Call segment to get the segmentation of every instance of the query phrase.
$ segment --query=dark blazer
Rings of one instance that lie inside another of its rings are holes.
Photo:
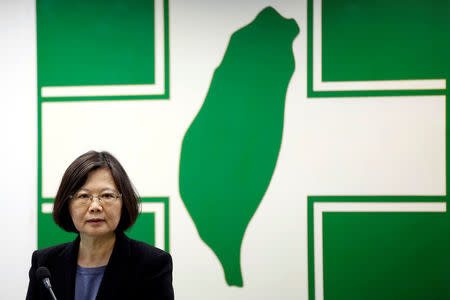
[[[96,299],[153,299],[170,300],[174,299],[174,295],[172,283],[172,260],[169,254],[159,249],[142,242],[130,239],[123,233],[117,231],[115,244],[101,282]],[[35,251],[32,256],[32,265],[29,272],[30,280],[26,299],[51,299],[50,293],[45,288],[36,278],[35,273],[38,267],[43,266],[47,267],[51,274],[51,283],[55,294],[58,300],[73,300],[74,296],[77,259],[80,239],[79,237],[72,242],[59,245]]]

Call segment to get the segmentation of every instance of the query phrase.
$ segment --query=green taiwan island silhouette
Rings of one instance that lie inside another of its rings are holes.
[[[295,68],[292,44],[299,31],[297,23],[292,19],[286,19],[271,7],[265,7],[251,23],[232,34],[224,58],[214,74],[205,100],[198,114],[185,134],[182,144],[179,174],[180,195],[195,225],[202,240],[213,250],[223,267],[227,285],[243,287],[240,256],[242,242],[247,226],[255,213],[270,183],[278,157],[282,138],[286,92]]]

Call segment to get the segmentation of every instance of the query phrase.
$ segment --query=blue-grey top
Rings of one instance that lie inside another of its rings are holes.
[[[82,267],[78,265],[76,273],[75,290],[75,300],[95,300],[106,266],[95,267],[89,268]]]

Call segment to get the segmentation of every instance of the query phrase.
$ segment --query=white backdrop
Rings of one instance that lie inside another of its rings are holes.
[[[0,89],[1,93],[0,108],[0,142],[1,189],[0,231],[0,267],[0,298],[5,299],[24,299],[28,282],[28,269],[31,263],[31,254],[37,244],[36,229],[37,220],[36,211],[37,183],[37,141],[36,46],[35,5],[33,0],[8,0],[0,2]]]
[[[224,299],[307,299],[307,291],[306,196],[314,195],[445,195],[445,96],[399,97],[331,100],[327,99],[306,100],[306,1],[279,4],[274,1],[170,1],[171,101],[114,102],[106,106],[113,111],[120,111],[127,127],[97,127],[103,138],[114,138],[112,132],[126,137],[129,143],[141,136],[130,134],[126,129],[141,126],[144,119],[146,123],[149,143],[145,149],[126,149],[119,147],[111,150],[123,163],[141,194],[151,196],[170,196],[171,205],[171,250],[174,260],[174,285],[176,295],[184,295],[179,299],[200,299],[203,294],[218,295]],[[293,45],[296,67],[287,94],[283,142],[277,166],[270,186],[246,233],[242,248],[242,266],[245,288],[227,287],[219,261],[200,239],[180,198],[178,190],[178,168],[180,145],[185,132],[201,106],[209,86],[215,68],[220,64],[231,34],[248,23],[267,5],[271,5],[286,17],[295,19],[301,29]],[[35,0],[2,0],[0,4],[0,89],[2,96],[0,103],[1,203],[0,298],[23,299],[28,282],[27,275],[32,251],[36,248],[36,199],[37,121]],[[85,149],[63,148],[43,149],[44,178],[48,179],[43,185],[44,196],[53,196],[61,175],[69,162]],[[46,140],[64,138],[61,130],[70,130],[70,115],[59,116],[57,103],[43,105],[46,116],[43,125]],[[88,111],[88,118],[94,119],[102,104],[97,103],[69,103],[64,109]],[[143,153],[154,155],[155,159],[144,161],[154,172],[145,175],[146,181],[141,181],[142,162],[133,159]],[[91,137],[92,148],[102,150],[102,138]],[[152,131],[152,128],[165,128],[165,132]],[[137,114],[151,111],[151,116]],[[191,76],[193,69],[197,75]]]

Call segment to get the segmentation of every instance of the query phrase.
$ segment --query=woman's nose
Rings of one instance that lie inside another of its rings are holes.
[[[93,197],[91,201],[91,203],[89,209],[92,212],[101,211],[103,207],[102,206],[98,197]]]

